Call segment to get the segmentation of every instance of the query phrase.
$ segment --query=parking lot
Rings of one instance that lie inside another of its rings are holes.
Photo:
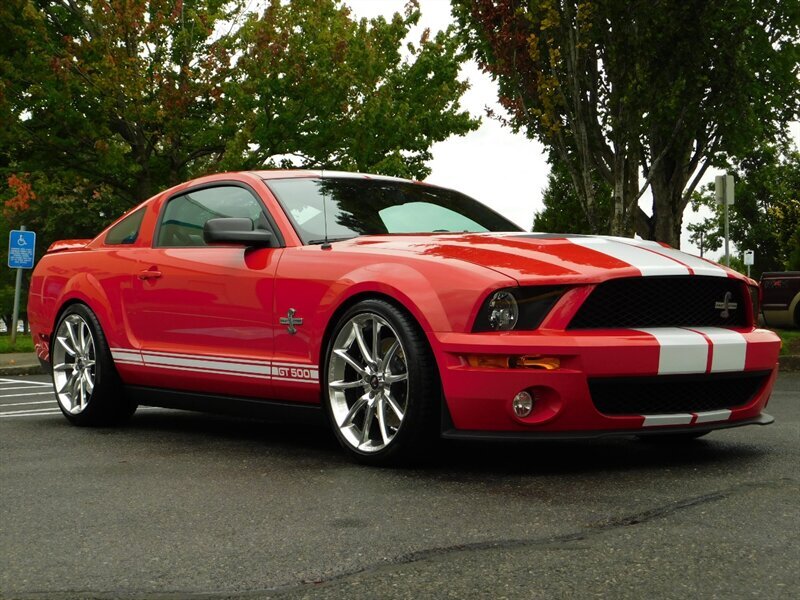
[[[674,447],[624,440],[528,444],[442,444],[428,464],[411,469],[374,469],[348,463],[325,428],[269,423],[159,409],[140,409],[128,427],[105,430],[70,427],[57,408],[47,376],[0,379],[0,592],[2,598],[360,598],[485,597],[538,598],[571,597],[647,598],[651,597],[796,598],[800,590],[800,375],[782,373],[767,410],[777,418],[774,425],[716,432],[688,446]]]

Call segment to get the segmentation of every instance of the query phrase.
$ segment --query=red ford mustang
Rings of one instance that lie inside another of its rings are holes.
[[[301,171],[224,173],[181,184],[146,201],[93,239],[55,242],[33,271],[28,312],[38,355],[51,369],[58,401],[66,419],[77,425],[108,424],[129,418],[140,404],[261,416],[327,416],[341,445],[356,458],[369,463],[395,462],[419,454],[434,437],[529,439],[638,435],[687,439],[720,428],[772,422],[764,410],[775,379],[780,339],[756,326],[758,290],[755,282],[716,264],[652,242],[618,238],[526,233],[489,209],[460,193],[430,185],[379,176]]]

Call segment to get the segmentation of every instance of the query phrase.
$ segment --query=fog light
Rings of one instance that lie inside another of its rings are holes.
[[[522,418],[529,416],[533,408],[533,397],[526,391],[519,392],[514,398],[512,406],[516,416]]]

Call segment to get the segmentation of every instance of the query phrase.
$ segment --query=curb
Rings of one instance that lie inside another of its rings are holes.
[[[0,367],[0,376],[11,376],[34,375],[45,374],[45,370],[38,364],[34,365],[24,365],[4,366]]]
[[[779,357],[779,371],[784,372],[795,372],[800,371],[800,355],[788,355]]]

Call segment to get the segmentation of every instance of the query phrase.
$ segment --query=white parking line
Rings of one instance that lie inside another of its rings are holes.
[[[0,383],[21,383],[34,385],[39,386],[50,386],[53,384],[49,382],[42,382],[26,380],[12,379],[0,379]]]
[[[0,419],[5,418],[13,418],[35,416],[39,416],[62,415],[61,411],[57,410],[46,409],[46,413],[43,409],[41,412],[30,412],[22,411],[18,413],[0,413]]]
[[[33,386],[27,385],[28,386],[10,387],[0,387],[0,392],[3,392],[13,390],[18,390],[23,389],[28,390],[33,389],[37,389],[37,388]]]
[[[39,409],[29,409],[13,411],[8,411],[0,412],[0,416],[7,415],[12,415],[26,413],[33,414],[35,413],[50,412],[54,410],[53,408],[43,408]]]
[[[52,395],[54,391],[50,390],[50,391],[35,392],[27,393],[14,394],[4,395],[0,395],[0,398],[13,398],[26,396],[45,395]],[[32,389],[34,388],[29,388]]]
[[[0,404],[0,408],[4,407],[13,406],[22,406],[31,405],[46,404],[50,404],[54,402],[54,400],[47,400],[49,401],[44,401],[26,402],[18,403]]]

